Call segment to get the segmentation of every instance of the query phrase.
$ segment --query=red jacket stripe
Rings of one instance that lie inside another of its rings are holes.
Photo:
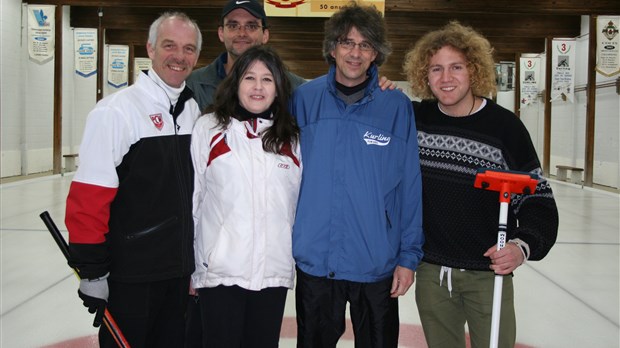
[[[288,156],[290,157],[297,166],[298,167],[300,167],[300,162],[298,158],[294,155],[291,149],[291,147],[289,143],[287,143],[282,146],[281,150],[280,150],[283,155]]]
[[[71,184],[69,193],[66,204],[66,213],[65,224],[70,232],[69,239],[69,243],[94,244],[103,243],[109,230],[108,222],[110,213],[110,206],[117,192],[117,188],[111,188],[99,186],[73,181]]]
[[[207,164],[208,167],[211,162],[221,155],[222,155],[231,151],[230,147],[226,144],[226,134],[218,133],[211,141],[211,146],[212,148],[209,154],[209,158]]]

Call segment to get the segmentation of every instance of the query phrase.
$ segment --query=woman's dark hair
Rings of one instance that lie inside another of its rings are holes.
[[[232,116],[235,115],[239,101],[238,93],[240,82],[248,70],[255,62],[260,61],[266,66],[273,76],[276,89],[276,96],[271,106],[273,124],[262,136],[263,147],[264,151],[280,154],[284,144],[296,145],[299,139],[299,128],[293,116],[289,113],[288,106],[292,90],[291,84],[287,75],[287,68],[276,52],[271,47],[260,45],[249,49],[237,58],[230,72],[217,88],[214,98],[214,103],[206,112],[214,112],[219,125],[224,129],[230,124]]]

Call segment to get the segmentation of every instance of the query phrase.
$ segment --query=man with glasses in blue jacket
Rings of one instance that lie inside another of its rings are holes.
[[[301,130],[300,142],[304,166],[300,195],[293,232],[293,254],[297,267],[296,300],[298,335],[297,347],[334,347],[345,330],[345,307],[349,303],[356,347],[397,347],[399,330],[398,297],[404,295],[413,283],[415,270],[423,255],[421,178],[414,116],[409,98],[397,90],[380,92],[377,87],[378,68],[392,51],[387,40],[385,22],[380,12],[373,7],[351,4],[340,9],[326,22],[323,54],[330,66],[328,73],[299,87],[293,95],[291,113],[296,116]]]

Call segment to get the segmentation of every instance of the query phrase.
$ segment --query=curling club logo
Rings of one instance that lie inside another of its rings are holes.
[[[602,31],[604,35],[608,40],[612,40],[618,33],[619,32],[618,28],[614,25],[613,21],[609,21],[608,24]]]
[[[160,113],[158,114],[153,114],[149,115],[150,117],[150,118],[157,129],[161,131],[163,127],[163,121],[162,114]]]
[[[35,9],[34,11],[33,9],[33,14],[37,22],[40,27],[49,27],[50,25],[49,21],[48,20],[48,16],[44,13],[43,9]]]

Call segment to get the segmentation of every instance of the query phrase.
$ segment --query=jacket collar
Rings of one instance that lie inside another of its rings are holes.
[[[370,66],[367,72],[369,80],[370,80],[364,94],[365,97],[373,93],[373,92],[378,86],[378,69],[374,61]],[[336,86],[335,78],[336,72],[336,68],[335,64],[331,64],[327,76],[327,89],[337,97],[338,93]]]
[[[221,80],[223,80],[226,76],[226,72],[224,66],[227,62],[228,58],[228,52],[224,52],[220,54],[218,58],[214,61],[216,70],[217,77]]]

